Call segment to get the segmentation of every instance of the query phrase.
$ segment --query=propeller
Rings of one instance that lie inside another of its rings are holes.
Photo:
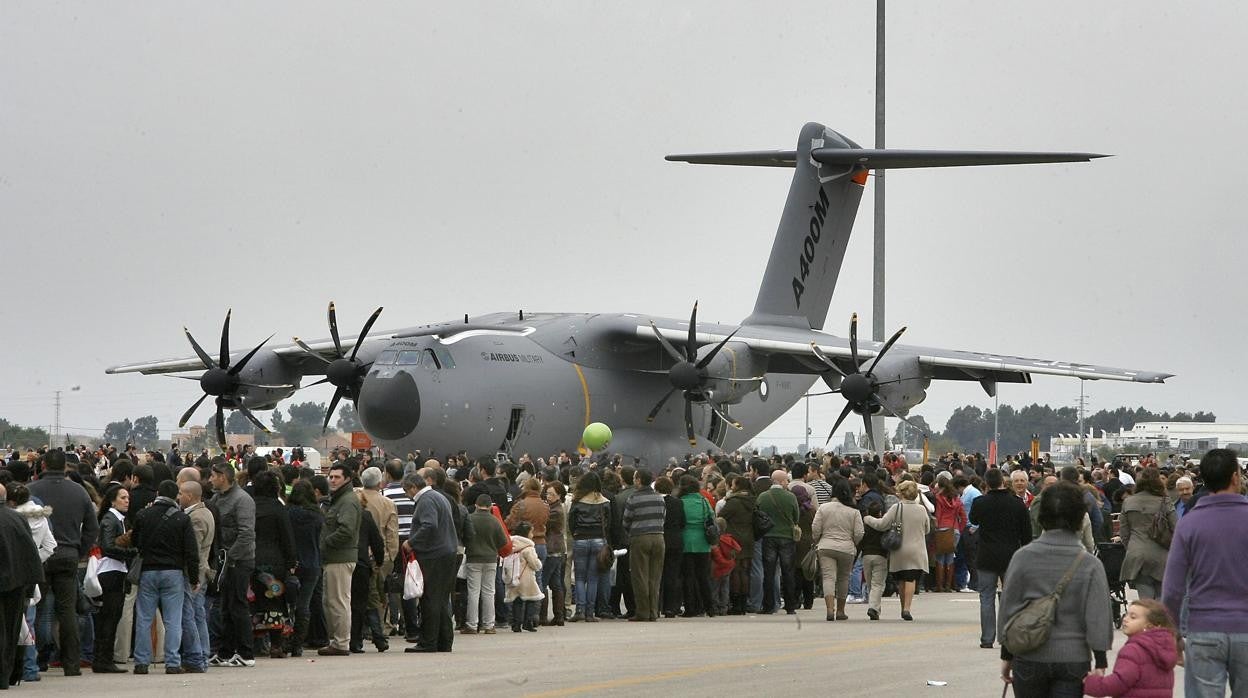
[[[174,376],[181,379],[198,380],[204,393],[182,416],[178,424],[179,428],[184,427],[194,413],[209,396],[213,396],[216,409],[216,428],[218,444],[224,449],[226,445],[224,426],[224,409],[236,409],[266,434],[271,432],[241,401],[238,389],[246,387],[269,389],[286,389],[292,385],[266,385],[243,382],[239,376],[248,363],[267,342],[272,339],[271,335],[252,349],[234,364],[230,363],[229,327],[232,310],[227,310],[221,333],[219,355],[215,360],[200,345],[186,327],[183,328],[185,335],[206,369],[198,379],[188,376]]]
[[[353,402],[358,401],[360,388],[364,378],[372,362],[362,363],[357,360],[357,354],[366,336],[382,312],[384,307],[378,307],[366,321],[353,346],[349,355],[344,352],[340,338],[336,315],[335,303],[331,301],[328,306],[328,322],[336,357],[331,361],[314,352],[309,346],[297,337],[292,340],[309,355],[324,365],[326,378],[310,385],[315,385],[327,382],[331,383],[337,388],[326,412],[322,432],[324,433],[339,402],[345,395]]]
[[[926,435],[927,430],[903,416],[885,401],[879,391],[880,386],[898,381],[880,381],[872,372],[905,331],[907,327],[902,327],[886,341],[865,371],[861,370],[858,348],[857,331],[858,317],[855,312],[851,317],[850,330],[850,352],[855,371],[847,373],[812,341],[811,348],[816,357],[830,369],[841,376],[840,386],[833,388],[831,392],[838,392],[846,399],[847,403],[835,422],[824,444],[830,443],[837,430],[852,411],[862,415],[865,428],[872,450],[877,450],[871,424],[872,407],[877,406],[892,416],[898,418]]]
[[[698,304],[696,300],[690,316],[688,334],[683,353],[677,350],[658,329],[654,322],[650,322],[651,329],[665,351],[676,363],[669,371],[668,376],[672,387],[656,404],[647,417],[647,422],[653,422],[667,401],[678,391],[682,391],[684,399],[684,424],[690,445],[697,445],[692,415],[693,402],[705,402],[719,419],[739,430],[743,428],[740,422],[729,417],[708,399],[704,390],[710,378],[707,368],[717,355],[738,330],[734,330],[701,359],[697,357],[698,347],[696,340]]]

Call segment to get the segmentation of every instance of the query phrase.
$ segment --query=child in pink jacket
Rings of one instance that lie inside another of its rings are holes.
[[[1178,653],[1175,629],[1164,606],[1156,600],[1145,599],[1132,602],[1122,623],[1122,630],[1129,639],[1117,655],[1112,674],[1101,676],[1089,673],[1084,679],[1084,693],[1089,696],[1121,696],[1133,698],[1169,698],[1173,696],[1174,674]]]

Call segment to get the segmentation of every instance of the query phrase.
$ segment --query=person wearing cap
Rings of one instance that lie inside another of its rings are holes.
[[[497,552],[507,544],[507,534],[491,511],[492,499],[489,494],[483,493],[477,496],[474,503],[474,510],[468,517],[468,532],[465,551],[466,561],[465,566],[467,577],[467,616],[463,634],[495,634],[495,580],[499,557]]]

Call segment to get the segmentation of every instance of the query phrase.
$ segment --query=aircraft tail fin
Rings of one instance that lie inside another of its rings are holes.
[[[941,167],[1089,161],[1104,155],[1083,153],[1008,152],[863,149],[844,136],[820,124],[810,122],[802,128],[796,150],[758,151],[671,155],[666,160],[702,164],[796,168],[753,312],[743,323],[823,328],[869,170],[877,169]]]

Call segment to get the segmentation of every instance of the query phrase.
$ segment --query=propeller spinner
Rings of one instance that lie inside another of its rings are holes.
[[[738,330],[733,331],[700,360],[697,356],[698,346],[696,342],[697,314],[698,303],[695,301],[690,318],[688,336],[683,353],[679,352],[662,334],[654,323],[650,323],[652,330],[663,348],[676,362],[668,374],[672,388],[656,404],[647,417],[647,422],[653,422],[662,408],[675,392],[683,390],[684,404],[684,421],[689,445],[697,445],[692,414],[693,402],[704,402],[718,418],[737,429],[743,429],[741,423],[727,416],[708,398],[705,389],[711,379],[707,367]]]
[[[858,348],[857,329],[858,316],[855,312],[851,317],[850,330],[850,343],[851,359],[857,371],[846,373],[812,341],[811,346],[813,352],[828,368],[841,376],[840,386],[832,386],[832,392],[838,392],[846,399],[847,403],[831,429],[825,444],[830,442],[837,430],[852,411],[862,415],[865,429],[873,451],[877,448],[871,424],[872,414],[881,410],[905,422],[926,435],[926,430],[903,416],[885,400],[879,391],[880,386],[897,381],[881,381],[872,373],[882,359],[906,330],[902,328],[892,335],[879,351],[865,371],[861,370]]]
[[[293,387],[289,385],[265,385],[242,382],[240,374],[252,358],[273,336],[267,338],[252,349],[237,362],[230,365],[229,329],[232,310],[227,310],[221,333],[219,358],[215,361],[200,345],[185,326],[184,333],[206,370],[198,379],[186,376],[176,376],[183,379],[198,380],[204,393],[182,416],[178,424],[179,428],[184,427],[194,413],[208,397],[213,396],[216,408],[216,429],[218,443],[223,450],[226,446],[224,426],[224,408],[237,409],[259,429],[266,433],[271,432],[241,401],[239,394],[241,388],[251,387],[269,389],[283,389]]]
[[[296,336],[292,340],[309,355],[324,364],[326,378],[310,385],[316,385],[328,382],[334,385],[337,389],[328,407],[323,425],[322,432],[326,430],[330,419],[342,397],[346,396],[354,403],[358,400],[362,383],[373,362],[365,363],[357,361],[357,354],[366,336],[382,312],[384,307],[378,307],[365,323],[354,344],[349,356],[344,353],[337,325],[335,303],[331,301],[328,307],[328,322],[335,349],[335,359],[330,361],[314,351]]]

